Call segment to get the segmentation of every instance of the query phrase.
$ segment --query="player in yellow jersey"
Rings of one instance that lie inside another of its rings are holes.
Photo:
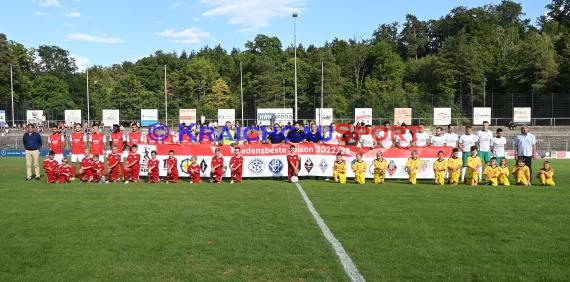
[[[443,151],[439,151],[438,154],[438,158],[434,163],[433,167],[435,176],[435,184],[438,185],[444,185],[445,181],[445,174],[447,169],[448,163],[443,157],[444,154]]]
[[[420,163],[420,159],[418,158],[418,154],[417,150],[413,150],[411,153],[411,157],[407,159],[406,166],[406,170],[409,176],[409,183],[415,185],[417,181],[417,174],[419,167]]]
[[[486,181],[488,185],[494,186],[498,186],[499,167],[497,166],[496,159],[495,157],[492,157],[490,162],[491,162],[489,166],[486,166],[484,171],[485,181]]]
[[[448,168],[448,180],[449,184],[456,185],[459,183],[459,179],[461,174],[462,164],[462,158],[459,158],[459,149],[457,148],[453,148],[452,153],[452,157],[449,158],[447,162]]]
[[[525,159],[521,157],[519,157],[516,164],[513,168],[512,172],[515,179],[517,185],[524,185],[529,186],[531,185],[530,180],[530,171],[529,167],[525,165]]]
[[[346,182],[346,162],[342,157],[342,155],[343,154],[339,153],[336,155],[336,159],[334,163],[333,170],[333,177],[334,181],[341,184],[345,184]]]
[[[470,150],[471,155],[467,158],[467,171],[465,181],[466,184],[470,184],[472,186],[477,186],[479,178],[479,170],[482,166],[482,164],[481,160],[478,156],[478,150],[477,146],[472,146]]]
[[[500,165],[498,168],[498,183],[499,185],[510,186],[509,177],[509,173],[510,175],[509,169],[506,164],[507,162],[507,160],[503,157],[502,159],[501,157]]]
[[[549,161],[544,161],[543,166],[544,167],[540,169],[538,173],[538,177],[540,182],[543,186],[555,186],[555,183],[553,179],[554,172]]]
[[[356,156],[356,160],[352,165],[352,169],[355,175],[355,179],[356,183],[360,184],[364,184],[365,182],[365,173],[367,168],[367,164],[366,163],[362,158],[362,153],[357,153]]]
[[[386,170],[388,166],[388,162],[383,158],[382,152],[378,151],[376,155],[376,159],[373,161],[374,167],[374,183],[377,184],[383,184],[385,180],[385,176]]]

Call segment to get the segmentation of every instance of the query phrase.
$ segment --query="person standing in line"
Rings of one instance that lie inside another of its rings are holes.
[[[462,154],[463,166],[461,174],[461,179],[462,183],[465,179],[465,176],[468,165],[468,160],[471,154],[471,148],[477,145],[478,139],[476,135],[474,134],[471,126],[465,126],[465,134],[460,137],[458,143],[460,151],[461,149]]]
[[[498,128],[496,131],[496,136],[492,138],[491,147],[491,151],[493,155],[496,159],[497,165],[498,163],[500,167],[501,162],[505,157],[505,146],[507,143],[506,138],[502,136],[502,132],[503,132],[502,128]]]
[[[444,134],[445,144],[445,146],[456,148],[458,147],[458,143],[459,137],[454,131],[454,129],[453,125],[449,124],[448,127],[448,132]]]
[[[483,128],[477,132],[477,136],[479,147],[478,155],[481,159],[483,165],[480,169],[479,174],[480,178],[479,181],[483,181],[483,174],[484,166],[490,165],[491,157],[491,144],[493,137],[493,133],[489,129],[489,121],[483,121]]]
[[[71,150],[71,164],[72,170],[70,179],[73,181],[77,173],[77,164],[82,162],[84,155],[85,146],[88,141],[88,136],[83,130],[80,123],[75,123],[74,128],[75,132],[71,134],[69,139]]]
[[[438,147],[442,147],[446,145],[446,141],[445,137],[443,133],[443,129],[441,127],[437,127],[434,135],[431,136],[431,140],[429,145],[432,146]]]
[[[27,124],[27,132],[23,136],[23,144],[25,149],[26,167],[26,180],[32,180],[32,165],[34,168],[34,176],[36,180],[40,180],[40,166],[39,161],[40,149],[42,146],[42,138],[40,134],[35,131],[35,126],[32,124]]]
[[[529,132],[529,128],[526,124],[521,127],[521,134],[518,135],[515,140],[515,159],[523,158],[525,165],[529,168],[530,172],[530,176],[528,182],[530,185],[532,178],[532,160],[536,158],[537,153],[536,152],[536,145],[537,141],[535,135]]]
[[[52,129],[52,133],[49,137],[50,151],[54,151],[56,156],[53,158],[59,162],[63,159],[63,152],[65,144],[65,137],[58,128],[59,127],[55,126]]]

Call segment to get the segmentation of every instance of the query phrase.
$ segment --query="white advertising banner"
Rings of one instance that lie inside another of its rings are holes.
[[[6,114],[5,110],[0,110],[0,124],[6,124]]]
[[[272,125],[272,123],[279,123],[283,125],[287,125],[287,123],[293,123],[293,108],[261,108],[257,110],[257,125]],[[244,126],[246,125],[241,125]]]
[[[434,118],[433,116],[434,121],[433,125],[443,125],[447,126],[447,125],[451,124],[451,108],[434,108]]]
[[[355,122],[362,123],[360,122],[364,122],[367,125],[372,125],[372,118],[373,120],[372,112],[372,108],[355,108],[354,112],[355,118]]]
[[[81,110],[66,110],[64,111],[65,119],[65,123],[68,124],[74,124],[79,123],[80,125],[82,121],[81,116]]]
[[[38,124],[46,120],[43,114],[43,110],[27,110],[26,118],[27,124]]]
[[[196,109],[179,109],[179,119],[180,123],[184,123],[187,125],[192,124],[196,124],[197,120],[197,116]]]
[[[333,109],[331,108],[316,108],[316,112],[315,122],[320,126],[329,126],[333,121]]]
[[[141,109],[141,126],[149,126],[158,123],[158,109]]]
[[[218,109],[218,117],[217,122],[218,120],[218,125],[225,125],[226,122],[229,121],[233,124],[235,124],[235,109]]]
[[[120,124],[120,111],[117,109],[106,109],[102,110],[102,120],[103,126],[107,127],[111,127],[115,124]]]
[[[531,108],[529,107],[517,107],[513,108],[513,122],[518,123],[530,123],[531,121]]]
[[[482,125],[484,121],[489,121],[487,122],[491,123],[491,108],[489,107],[474,107],[473,110],[473,125]]]
[[[394,108],[394,125],[402,125],[400,124],[404,123],[407,125],[411,125],[412,123],[412,108]]]

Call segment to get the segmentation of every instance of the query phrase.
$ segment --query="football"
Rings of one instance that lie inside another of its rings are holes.
[[[297,176],[292,176],[291,179],[292,184],[293,183],[297,183],[298,181],[299,180]]]

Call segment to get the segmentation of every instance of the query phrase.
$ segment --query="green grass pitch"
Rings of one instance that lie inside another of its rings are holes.
[[[295,186],[280,180],[248,180],[241,184],[142,184],[47,184],[36,181],[24,182],[24,159],[3,157],[0,162],[0,281],[348,281],[335,254],[311,216]],[[570,188],[570,162],[553,160],[557,187],[504,187],[434,186],[428,180],[412,186],[401,181],[392,181],[380,186],[371,183],[342,185],[318,180],[303,179],[300,183],[331,230],[342,244],[367,281],[567,281],[570,276]]]

